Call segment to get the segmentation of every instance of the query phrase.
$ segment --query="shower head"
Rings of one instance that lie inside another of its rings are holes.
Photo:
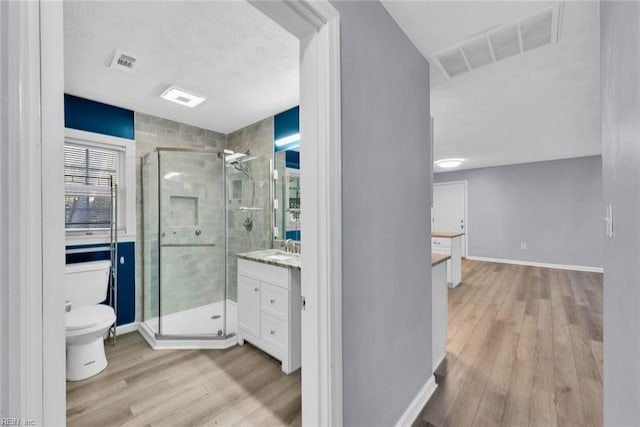
[[[251,172],[249,168],[248,164],[246,164],[237,159],[232,161],[229,164],[235,168],[237,170],[242,172],[250,179],[252,179]]]

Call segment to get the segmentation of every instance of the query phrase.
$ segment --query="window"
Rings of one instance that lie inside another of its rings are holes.
[[[66,143],[64,149],[64,166],[66,193],[65,198],[65,223],[67,229],[109,229],[112,213],[113,202],[110,187],[119,188],[119,157],[122,150],[101,149],[74,144]]]
[[[119,238],[135,235],[135,205],[134,157],[135,145],[134,141],[85,132],[67,129],[66,134],[64,152],[65,206],[65,226],[67,234],[67,241],[73,240],[77,243],[84,243],[88,241],[102,241],[108,236],[112,214],[117,214],[117,226]],[[117,200],[112,197],[111,188],[112,184],[118,191],[114,193]],[[113,205],[116,201],[117,213]]]

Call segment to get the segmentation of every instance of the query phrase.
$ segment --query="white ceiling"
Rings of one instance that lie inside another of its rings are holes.
[[[69,1],[64,3],[65,51],[65,92],[74,95],[220,132],[229,133],[299,104],[299,44],[298,40],[247,2],[243,0],[218,2],[107,2]],[[175,85],[206,97],[206,101],[198,107],[189,108],[162,99],[158,96],[170,85]],[[110,69],[109,65],[117,48],[138,57],[137,69],[132,73]]]
[[[447,80],[437,66],[431,65],[431,109],[434,120],[434,159],[461,157],[467,159],[461,168],[474,168],[601,154],[599,80],[599,5],[594,1],[564,2],[559,41],[485,66]],[[440,51],[497,26],[519,20],[557,2],[524,1],[488,2],[483,1],[461,2],[384,0],[383,4],[424,56],[428,59]]]

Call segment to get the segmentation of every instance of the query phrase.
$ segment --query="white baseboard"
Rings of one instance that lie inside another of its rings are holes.
[[[131,323],[117,326],[116,329],[116,334],[118,335],[122,335],[137,331],[138,331],[138,322],[133,322]]]
[[[396,424],[397,427],[411,426],[418,417],[420,413],[435,391],[437,387],[434,375],[431,375],[429,379],[420,390],[411,403],[400,418]]]
[[[493,258],[472,256],[467,256],[466,259],[477,261],[500,263],[530,266],[556,269],[591,272],[603,273],[604,269],[601,267],[581,266],[575,265],[566,265],[534,262],[528,261]]]

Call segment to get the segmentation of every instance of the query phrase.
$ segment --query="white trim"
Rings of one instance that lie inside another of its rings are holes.
[[[3,21],[8,23],[0,55],[7,72],[7,110],[2,112],[8,139],[1,142],[6,148],[2,166],[7,188],[1,208],[6,228],[2,235],[11,243],[11,250],[3,256],[3,286],[8,288],[6,324],[2,341],[7,343],[6,375],[1,390],[5,398],[2,410],[3,416],[28,418],[38,425],[60,425],[65,423],[64,325],[63,298],[58,286],[63,280],[64,255],[60,249],[64,246],[64,233],[62,164],[51,160],[62,159],[63,34],[60,30],[63,24],[62,4],[42,2],[11,2],[3,10]]]
[[[438,185],[459,184],[463,184],[464,186],[465,210],[464,214],[465,228],[464,230],[465,234],[464,239],[465,243],[464,248],[463,258],[466,258],[469,253],[468,246],[469,248],[469,232],[468,209],[468,180],[462,180],[460,181],[448,181],[433,183],[434,186]],[[442,171],[437,173],[443,173]],[[435,179],[435,173],[434,175],[434,181]],[[431,192],[434,193],[434,191]]]
[[[42,218],[41,132],[39,111],[40,103],[39,83],[40,79],[39,8],[38,3],[10,2],[8,9],[8,49],[3,54],[3,61],[8,61],[8,124],[8,140],[1,143],[7,145],[7,159],[3,167],[7,172],[7,199],[2,206],[8,220],[7,241],[12,242],[12,248],[6,255],[7,282],[2,284],[8,286],[8,348],[7,403],[6,414],[16,417],[29,417],[39,425],[43,425],[42,355],[43,324],[42,320],[43,260],[41,236]]]
[[[9,249],[8,236],[10,228],[8,222],[8,193],[9,189],[8,180],[8,145],[4,142],[8,140],[8,126],[9,122],[8,113],[8,78],[9,56],[7,48],[8,24],[8,2],[0,2],[0,414],[9,414],[9,326],[11,318],[8,311],[9,303],[8,269],[9,263]]]
[[[396,426],[411,426],[419,416],[422,410],[436,390],[437,386],[434,375],[432,375],[419,391],[417,395],[414,398],[409,406],[402,415],[396,424]]]
[[[342,279],[341,216],[341,159],[340,30],[339,15],[327,0],[278,1],[252,1],[253,5],[301,40],[301,101],[300,120],[304,141],[301,155],[310,160],[301,172],[305,190],[301,199],[305,216],[303,252],[306,261],[301,282],[308,307],[303,313],[303,329],[302,422],[306,425],[342,425],[342,364],[341,283]],[[9,164],[18,170],[11,182],[53,190],[47,194],[45,210],[62,208],[64,189],[54,182],[62,177],[48,171],[42,179],[39,152],[34,157],[25,152],[41,147],[39,123],[40,91],[47,93],[59,90],[57,76],[63,69],[65,56],[61,54],[63,29],[63,20],[39,21],[36,2],[10,2],[9,22],[14,23],[8,58],[11,66],[20,70],[10,81],[10,87],[21,87],[20,96],[11,97],[9,122],[25,125],[11,134],[17,152],[10,152]],[[7,264],[15,267],[9,278],[17,292],[14,298],[26,306],[9,314],[25,329],[16,328],[12,336],[11,361],[23,369],[12,371],[16,386],[8,390],[20,393],[12,395],[16,414],[24,414],[42,424],[42,320],[42,276],[39,272],[42,258],[40,246],[42,212],[39,201],[27,188],[21,188],[20,204],[2,208],[24,216],[9,218],[9,227],[18,242],[12,257],[21,262]],[[45,424],[65,424],[64,390],[49,408],[54,416],[45,418]],[[64,322],[64,316],[55,300],[44,299],[45,325]],[[65,369],[63,360],[44,371],[44,382],[51,381],[60,391],[65,382],[56,380]],[[43,109],[48,124],[59,117],[64,108],[56,104]],[[40,79],[40,54],[57,79]],[[56,47],[49,52],[40,51],[40,35],[43,40],[53,40]],[[48,341],[59,339],[64,344],[64,327],[47,336]],[[62,2],[44,2],[48,8],[61,14]],[[61,284],[63,277],[61,261],[60,272],[46,278]],[[56,233],[61,224],[46,224]],[[27,364],[15,358],[28,354]],[[64,239],[59,239],[58,252],[64,247]],[[61,133],[60,140],[51,143],[63,145]]]
[[[43,425],[60,425],[66,422],[66,379],[65,369],[59,368],[66,365],[65,319],[61,309],[64,303],[64,293],[60,292],[60,285],[64,280],[64,270],[65,256],[62,250],[65,241],[64,226],[64,169],[62,160],[64,155],[64,70],[60,63],[63,54],[64,36],[57,29],[63,26],[63,7],[61,3],[40,1],[40,42],[41,80],[47,81],[45,85],[38,84],[41,98],[42,158],[42,204],[43,286],[42,290],[43,302],[41,306],[43,317],[42,331],[43,335]]]
[[[602,273],[605,271],[602,267],[582,266],[576,265],[569,265],[546,263],[518,260],[503,259],[486,257],[468,256],[465,259],[486,262],[490,262],[508,264],[530,266],[565,270],[580,271]]]
[[[133,322],[127,324],[116,326],[116,335],[118,336],[138,331],[139,326],[139,322]]]
[[[302,271],[302,294],[306,301],[306,308],[302,313],[302,425],[339,425],[343,424],[342,371],[342,271],[341,138],[340,37],[339,14],[328,1],[305,0],[294,2],[286,0],[266,2],[253,0],[253,5],[300,39],[301,54],[300,77],[300,129],[303,141],[300,147],[301,157],[306,158],[305,167],[301,169],[301,182],[304,189],[301,195],[301,207],[304,217],[302,228],[302,254],[305,267]]]

